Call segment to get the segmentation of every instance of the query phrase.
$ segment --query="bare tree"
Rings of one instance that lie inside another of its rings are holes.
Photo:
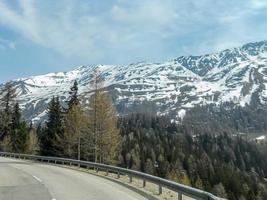
[[[86,117],[82,109],[81,108],[80,104],[74,104],[68,112],[65,117],[64,130],[65,128],[63,142],[65,146],[64,150],[67,157],[73,158],[77,158],[79,160],[81,159],[81,155],[82,139],[84,131],[87,127]]]
[[[96,69],[94,72],[91,84],[92,94],[90,98],[89,107],[90,108],[89,115],[89,127],[93,138],[94,148],[94,156],[95,162],[104,163],[113,163],[117,160],[116,155],[117,157],[117,152],[121,141],[118,129],[117,128],[117,118],[115,110],[112,105],[112,103],[107,93],[103,90],[104,82],[101,77],[100,72]]]

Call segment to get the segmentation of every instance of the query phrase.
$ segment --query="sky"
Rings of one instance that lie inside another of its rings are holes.
[[[267,40],[267,0],[132,0],[29,0],[0,0],[0,83],[16,78],[59,71],[67,71],[81,65],[102,64],[128,64],[141,61],[156,62],[173,59],[182,55],[197,55],[220,51],[232,47],[240,46],[246,43]]]

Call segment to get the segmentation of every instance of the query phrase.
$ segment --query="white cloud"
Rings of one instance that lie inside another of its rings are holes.
[[[57,10],[57,17],[54,16],[50,17],[48,13],[43,12],[39,10],[39,16],[36,15],[36,8],[32,0],[24,0],[20,2],[23,12],[19,14],[12,10],[4,3],[0,3],[0,14],[3,24],[21,33],[29,39],[35,42],[54,49],[68,56],[73,54],[97,56],[101,50],[97,47],[103,45],[103,48],[134,48],[143,45],[140,43],[147,43],[146,39],[153,40],[153,36],[157,38],[165,34],[168,27],[180,27],[184,29],[186,28],[179,25],[182,21],[177,15],[171,1],[167,1],[163,3],[159,1],[137,1],[130,6],[120,2],[111,7],[110,11],[106,13],[101,13],[96,16],[88,15],[82,15],[74,16],[73,5],[71,1],[65,2],[65,6],[61,10]],[[186,13],[182,12],[183,16],[187,18]],[[75,17],[75,21],[71,20]],[[178,34],[176,30],[174,34]]]
[[[4,0],[0,2],[0,25],[10,29],[30,41],[34,43],[56,51],[68,57],[74,57],[93,62],[98,62],[104,60],[125,61],[143,58],[169,57],[167,54],[173,55],[177,53],[182,54],[189,51],[200,53],[217,50],[240,44],[247,41],[264,37],[256,28],[260,30],[264,33],[263,22],[251,23],[250,17],[258,15],[256,10],[267,7],[267,0],[246,0],[245,4],[241,0],[234,1],[228,0],[224,1],[204,0],[183,0],[179,1],[173,0],[138,0],[132,1],[114,0],[112,4],[108,1],[97,1],[97,3],[84,1],[64,0],[59,1],[49,0],[38,1],[30,0],[19,0],[19,9],[12,8],[10,2]],[[177,42],[177,46],[172,44]],[[184,47],[185,44],[189,46]]]
[[[16,46],[14,42],[12,41],[1,38],[0,39],[0,49],[4,50],[8,49],[15,50],[16,48]]]
[[[128,8],[129,7],[124,7],[121,5],[114,5],[111,10],[112,17],[116,20],[123,22],[137,24],[135,23],[142,24],[159,26],[163,26],[168,25],[176,20],[178,16],[174,9],[168,1],[163,2],[155,0],[156,1],[149,1],[145,0],[147,1],[142,1],[138,3],[137,2],[135,6]]]
[[[252,8],[257,9],[262,9],[267,7],[267,0],[250,0],[250,4]]]
[[[7,3],[0,2],[0,23],[5,26],[21,34],[29,40],[46,47],[51,48],[61,53],[66,56],[77,56],[85,58],[90,57],[96,59],[104,56],[109,53],[106,51],[118,50],[123,49],[124,52],[133,51],[144,46],[150,46],[151,42],[167,34],[166,29],[174,24],[177,16],[175,10],[171,6],[171,1],[163,3],[160,1],[137,1],[131,6],[125,5],[119,1],[113,5],[105,12],[100,12],[95,15],[90,12],[90,7],[82,12],[78,11],[82,8],[70,1],[61,1],[59,8],[51,11],[47,10],[42,10],[41,4],[37,4],[36,1],[28,0],[21,0],[20,5],[22,12],[20,13],[10,8]]]
[[[4,2],[0,2],[0,23],[7,27],[16,31],[20,33],[29,39],[34,41],[35,42],[40,42],[41,40],[36,31],[35,27],[32,22],[34,18],[30,13],[29,11],[33,9],[32,2],[31,4],[29,0],[21,0],[21,5],[23,10],[23,14],[18,14],[10,9]]]

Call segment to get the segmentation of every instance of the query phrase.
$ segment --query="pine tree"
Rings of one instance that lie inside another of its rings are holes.
[[[16,91],[12,83],[11,82],[7,82],[9,83],[6,83],[1,92],[0,107],[0,141],[2,141],[5,137],[10,136],[10,129],[11,119],[12,109],[15,103],[16,95]]]
[[[68,102],[68,110],[71,110],[74,105],[76,105],[80,104],[78,97],[78,82],[75,80],[73,85],[70,89],[69,93],[70,97],[70,100]]]
[[[28,149],[29,141],[29,129],[27,126],[26,122],[21,120],[21,115],[19,105],[20,104],[16,103],[12,113],[11,131],[10,138],[10,144],[12,152],[21,153],[26,153]]]
[[[63,117],[62,110],[58,96],[57,98],[53,97],[51,101],[48,106],[48,119],[45,124],[45,126],[41,134],[40,135],[40,153],[41,155],[50,156],[62,156],[64,147],[62,145],[61,146],[64,133],[63,124]]]
[[[21,115],[19,110],[19,106],[17,102],[14,108],[14,110],[12,114],[11,130],[10,139],[11,144],[11,148],[13,152],[17,152],[18,153],[20,148],[19,146],[20,140],[19,142],[20,137],[19,139],[20,121]]]

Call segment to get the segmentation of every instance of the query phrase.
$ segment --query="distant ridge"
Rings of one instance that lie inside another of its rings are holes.
[[[233,101],[242,106],[251,102],[252,97],[256,97],[261,103],[265,103],[267,96],[266,86],[267,82],[267,41],[246,44],[238,48],[227,49],[217,53],[200,56],[182,56],[170,61],[159,63],[147,63],[143,62],[127,65],[100,65],[82,66],[68,72],[62,72],[17,79],[12,81],[17,89],[20,103],[23,110],[25,118],[37,122],[44,119],[46,115],[45,111],[47,104],[54,95],[59,95],[62,102],[68,97],[68,91],[74,80],[78,80],[81,98],[84,99],[85,92],[89,90],[89,85],[92,71],[98,67],[102,76],[105,80],[105,89],[109,91],[116,106],[119,113],[123,114],[138,110],[143,111],[145,110],[159,114],[168,114],[175,118],[182,117],[186,110],[191,108],[196,105],[201,104],[218,103],[228,101]]]

